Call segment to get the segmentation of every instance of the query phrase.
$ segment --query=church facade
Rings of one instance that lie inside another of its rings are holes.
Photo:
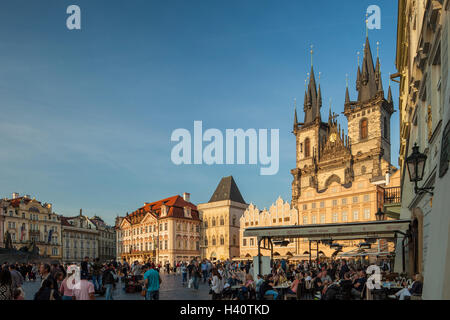
[[[378,56],[374,64],[369,40],[367,36],[362,64],[358,63],[356,87],[358,94],[357,100],[351,100],[347,83],[343,112],[349,125],[346,135],[337,120],[338,116],[330,111],[328,121],[321,121],[322,93],[320,84],[316,84],[313,65],[311,69],[309,82],[304,99],[304,121],[299,123],[296,109],[293,130],[296,140],[296,168],[290,171],[293,175],[292,192],[292,206],[299,211],[299,224],[315,224],[340,223],[375,220],[375,213],[383,204],[379,193],[381,187],[392,186],[391,176],[398,170],[391,165],[391,131],[390,122],[394,109],[390,85],[386,98],[382,83],[380,62]],[[349,243],[350,248],[355,244]]]

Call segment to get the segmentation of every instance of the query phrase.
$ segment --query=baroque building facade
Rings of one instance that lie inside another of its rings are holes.
[[[61,221],[63,241],[62,240],[63,250],[63,263],[74,263],[82,261],[85,257],[89,257],[91,260],[99,258],[99,232],[96,226],[88,217],[83,215],[81,208],[79,216],[69,217],[60,217]]]
[[[223,260],[232,259],[240,256],[240,219],[244,212],[248,206],[245,202],[232,176],[222,178],[214,193],[208,203],[199,204],[198,209],[200,213],[200,217],[203,222],[201,232],[201,257],[213,260]]]
[[[409,234],[404,243],[407,253],[405,257],[408,268],[398,272],[405,271],[412,275],[416,273],[422,273],[424,277],[423,299],[450,299],[450,279],[446,275],[450,267],[450,224],[448,192],[450,185],[450,176],[448,172],[450,156],[450,85],[448,79],[450,58],[449,53],[450,31],[450,0],[399,0],[398,15],[397,50],[396,65],[398,72],[392,79],[399,79],[400,90],[399,94],[400,124],[400,155],[399,159],[402,185],[402,206],[400,214],[402,219],[411,219],[411,226]],[[415,184],[410,181],[406,160],[412,153],[416,144],[420,152],[427,156],[423,178],[418,187],[435,188],[429,192],[415,191]],[[396,251],[401,250],[400,243]],[[403,258],[397,255],[397,260]],[[396,262],[396,266],[402,265]]]
[[[358,63],[356,78],[357,99],[352,101],[347,84],[343,113],[348,123],[348,136],[337,122],[338,116],[329,111],[328,122],[323,122],[321,113],[322,103],[322,93],[320,85],[316,84],[313,65],[311,69],[309,82],[304,99],[304,121],[300,123],[295,110],[293,133],[296,137],[296,168],[290,171],[293,175],[292,192],[292,206],[299,211],[299,224],[316,224],[358,222],[374,220],[378,208],[383,208],[382,188],[394,186],[389,177],[398,170],[391,164],[391,116],[394,111],[391,87],[389,86],[386,98],[383,87],[380,61],[378,57],[374,63],[368,36],[365,41],[363,63]],[[343,245],[354,249],[355,242],[351,241]],[[323,248],[325,255],[330,256],[331,249]]]
[[[34,246],[38,249],[38,253],[43,256],[56,260],[61,260],[62,251],[61,248],[61,223],[58,215],[53,212],[52,204],[48,203],[42,203],[34,198],[32,200],[29,195],[21,196],[17,193],[13,193],[12,198],[5,198],[0,201],[2,219],[3,241],[1,244],[4,248],[5,236],[7,232],[10,236],[12,241],[12,245],[16,250],[26,246],[30,249]]]
[[[243,259],[251,259],[250,260],[258,255],[258,246],[256,237],[244,237],[243,234],[245,229],[255,227],[266,227],[279,226],[298,225],[298,211],[294,208],[291,207],[290,203],[286,202],[280,197],[276,201],[269,209],[261,210],[251,203],[240,219],[240,237],[241,241],[240,246],[240,258]],[[284,258],[293,258],[302,256],[307,247],[303,245],[301,241],[297,239],[288,239],[289,243],[285,246],[275,246],[273,254],[275,259]],[[268,252],[261,251],[261,255],[267,256]]]
[[[118,258],[131,262],[135,261],[146,262],[150,261],[163,264],[170,263],[171,265],[181,261],[189,261],[200,256],[200,223],[199,214],[195,205],[190,202],[190,194],[184,192],[183,197],[178,195],[165,199],[150,203],[145,203],[143,207],[124,217],[118,217],[116,220],[116,232],[118,249],[117,252]]]
[[[98,242],[98,252],[99,252],[98,256],[101,262],[110,261],[116,259],[116,233],[115,228],[106,224],[103,219],[97,216],[91,217],[90,221],[94,223],[99,233]]]

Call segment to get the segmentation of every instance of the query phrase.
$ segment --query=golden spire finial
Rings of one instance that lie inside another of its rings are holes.
[[[319,72],[319,75],[318,79],[319,81],[318,82],[320,86],[321,75],[321,72]]]
[[[312,45],[309,47],[311,48],[310,52],[311,56],[311,68],[313,65],[313,55],[314,51],[313,50],[314,46]]]

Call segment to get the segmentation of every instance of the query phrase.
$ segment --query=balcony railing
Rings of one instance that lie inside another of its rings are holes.
[[[394,187],[390,188],[385,188],[384,191],[384,204],[397,204],[401,203],[401,188],[399,187]]]

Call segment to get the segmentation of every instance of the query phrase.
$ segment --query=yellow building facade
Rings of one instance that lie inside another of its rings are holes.
[[[222,261],[235,258],[240,256],[240,220],[248,206],[245,202],[232,176],[222,179],[208,203],[200,204],[198,206],[200,217],[203,221],[201,233],[201,257],[212,260],[218,260]]]
[[[60,261],[62,257],[61,232],[61,224],[59,216],[53,212],[52,204],[48,203],[42,203],[27,195],[21,196],[17,193],[13,193],[12,198],[5,198],[0,201],[0,205],[2,209],[3,221],[3,230],[6,235],[7,231],[11,235],[12,244],[15,249],[20,249],[26,245],[30,249],[34,243],[39,250],[39,255]],[[5,242],[5,234],[2,240]]]

